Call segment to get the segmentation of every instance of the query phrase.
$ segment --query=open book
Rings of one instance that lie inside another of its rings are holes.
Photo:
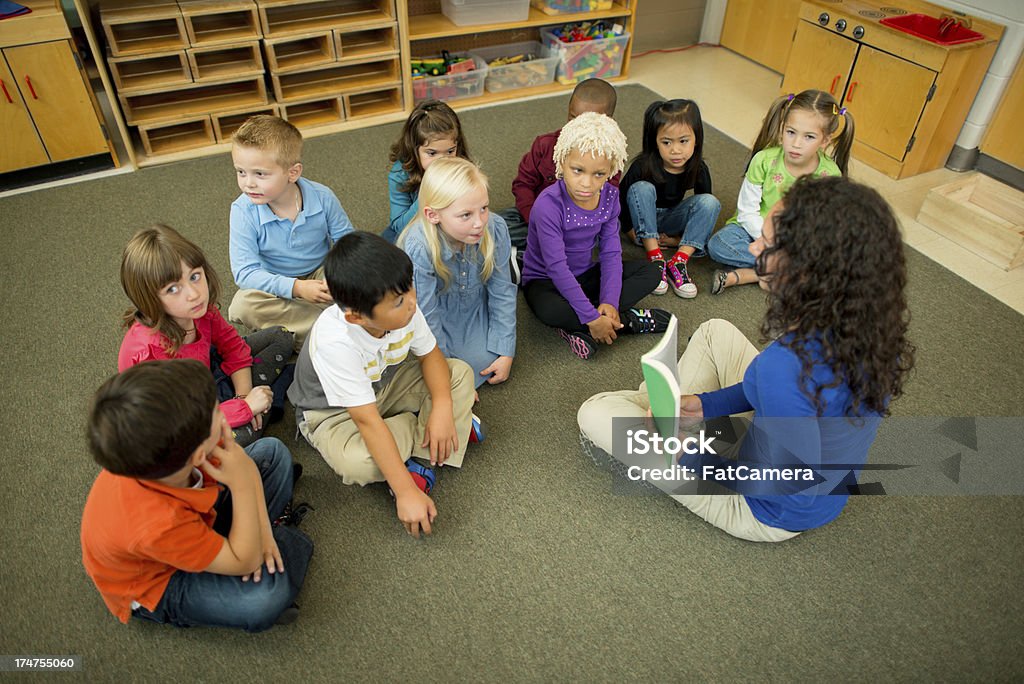
[[[677,436],[679,428],[680,400],[680,385],[677,360],[678,338],[678,320],[673,315],[665,332],[656,346],[641,357],[641,364],[652,414],[658,433],[664,438]]]

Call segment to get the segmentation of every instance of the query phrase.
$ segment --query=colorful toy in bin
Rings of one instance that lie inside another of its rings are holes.
[[[531,0],[531,4],[536,8],[547,14],[552,15],[567,13],[575,13],[593,11],[608,10],[612,8],[613,0]]]
[[[445,100],[481,95],[487,70],[483,63],[478,64],[471,56],[451,54],[447,51],[442,51],[441,57],[411,58],[410,63],[414,100],[434,99]]]
[[[609,78],[617,76],[621,73],[623,59],[629,39],[629,34],[623,33],[621,25],[610,25],[600,21],[576,23],[550,29],[542,29],[541,34],[548,47],[560,56],[561,62],[558,67],[556,78],[561,83],[570,84],[590,78]]]

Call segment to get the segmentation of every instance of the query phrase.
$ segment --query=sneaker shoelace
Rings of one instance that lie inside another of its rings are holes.
[[[297,527],[311,511],[315,510],[313,506],[305,502],[293,505],[291,501],[285,505],[284,510],[281,515],[273,521],[272,526],[275,527],[282,525],[293,526]]]
[[[687,284],[693,283],[690,277],[685,262],[676,262],[671,264],[667,267],[666,272],[676,288],[680,288]]]
[[[632,314],[630,322],[630,327],[634,333],[643,333],[656,332],[657,326],[657,322],[650,309],[642,308],[632,308],[628,310]]]

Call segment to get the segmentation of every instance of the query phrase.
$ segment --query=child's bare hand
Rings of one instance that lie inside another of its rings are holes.
[[[328,288],[324,280],[310,280],[296,279],[293,289],[293,295],[298,298],[309,302],[329,304],[333,301]]]
[[[493,363],[479,373],[482,376],[492,376],[486,381],[490,384],[498,384],[508,379],[513,360],[513,357],[507,356],[499,356]]]
[[[429,445],[431,465],[443,465],[454,451],[458,449],[458,440],[453,418],[450,413],[435,407],[428,419],[424,434],[424,439],[420,446],[425,448]]]
[[[262,577],[263,566],[265,565],[268,574],[283,573],[284,569],[283,560],[279,549],[276,542],[271,535],[263,540],[263,563],[250,575],[245,575],[241,578],[244,583],[251,578],[253,582],[258,583]]]
[[[259,477],[258,471],[255,463],[242,448],[234,440],[231,429],[226,420],[222,420],[220,441],[199,465],[202,470],[219,482],[223,483],[231,489],[248,484],[254,484]]]
[[[603,316],[607,317],[612,321],[613,327],[617,330],[621,329],[623,325],[621,322],[619,313],[613,304],[603,303],[597,307],[598,312]]]
[[[423,533],[429,535],[432,531],[431,525],[437,516],[436,506],[430,497],[416,487],[404,494],[396,496],[396,507],[397,515],[409,534],[418,539],[422,528]]]
[[[244,399],[254,416],[260,415],[266,413],[269,409],[272,403],[273,397],[273,393],[270,387],[265,385],[254,387]]]
[[[590,335],[597,341],[609,345],[613,343],[617,337],[615,326],[609,317],[602,315],[596,319],[587,324],[589,329]]]

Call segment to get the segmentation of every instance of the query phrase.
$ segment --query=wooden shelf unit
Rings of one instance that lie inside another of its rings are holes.
[[[405,119],[413,104],[409,59],[414,56],[540,39],[540,28],[584,21],[607,20],[620,24],[632,37],[637,0],[616,0],[611,9],[550,16],[532,7],[525,21],[457,27],[441,13],[439,0],[115,0],[117,7],[100,15],[114,20],[104,28],[109,42],[118,41],[120,54],[111,54],[108,65],[121,91],[117,98],[125,111],[114,114],[125,133],[124,122],[140,128],[128,153],[139,167],[227,150],[231,134],[253,113],[278,113],[312,136]],[[450,102],[457,109],[567,91],[574,86],[557,83],[506,91]],[[629,50],[627,46],[620,76],[611,80],[622,80],[628,76]],[[202,120],[209,116],[212,142]],[[111,0],[91,0],[107,6]],[[143,127],[149,144],[142,142]]]
[[[262,33],[255,3],[251,0],[177,0],[182,14],[189,42],[194,47],[201,47],[257,40],[262,37]]]
[[[262,54],[258,40],[247,43],[198,48],[190,48],[187,53],[193,79],[197,83],[223,80],[227,78],[236,78],[263,74],[265,70],[263,63]]]
[[[289,36],[283,38],[267,39],[263,40],[268,69],[272,72],[281,73],[301,70],[334,62],[336,58],[334,31],[326,31],[313,34]]]
[[[264,35],[269,38],[343,28],[354,29],[396,21],[394,0],[258,0],[258,7]]]

